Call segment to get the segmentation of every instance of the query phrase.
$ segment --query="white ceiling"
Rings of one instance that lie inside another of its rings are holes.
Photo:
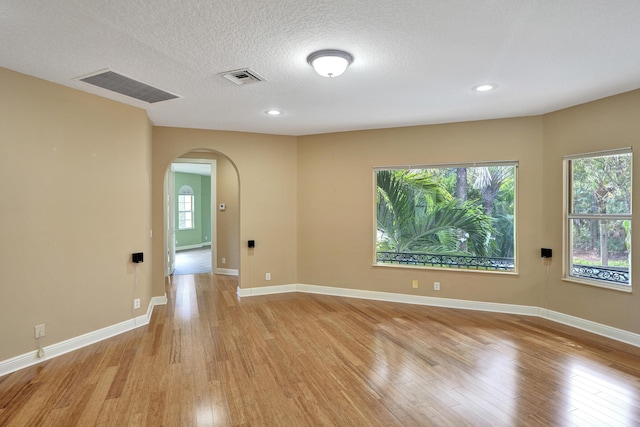
[[[175,172],[194,174],[206,176],[211,176],[211,164],[207,163],[194,163],[176,162],[172,164],[172,170]]]
[[[235,0],[0,0],[0,66],[146,109],[154,125],[295,135],[521,116],[541,114],[640,87],[640,0],[273,0],[269,2],[239,2]],[[107,68],[183,97],[152,105],[89,86],[74,78]],[[305,60],[311,52],[329,47],[348,50],[356,59],[344,75],[331,79],[318,76]],[[217,74],[249,66],[267,81],[239,87]],[[499,86],[490,93],[474,93],[471,88],[486,81]],[[263,113],[272,108],[284,110],[283,116],[271,117]]]

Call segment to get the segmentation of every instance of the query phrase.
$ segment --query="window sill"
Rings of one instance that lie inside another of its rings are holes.
[[[600,282],[591,280],[580,279],[571,277],[563,277],[561,281],[572,283],[589,286],[602,288],[617,291],[619,292],[632,293],[632,285],[620,285],[612,284],[604,282]]]
[[[405,264],[372,263],[372,267],[379,268],[390,268],[403,269],[416,270],[437,271],[441,272],[442,271],[454,273],[469,273],[492,274],[519,276],[519,272],[515,271],[493,270],[470,269],[454,268],[424,266]]]

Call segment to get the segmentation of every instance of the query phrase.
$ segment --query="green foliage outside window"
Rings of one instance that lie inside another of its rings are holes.
[[[515,164],[483,166],[430,167],[410,169],[376,170],[377,211],[377,252],[451,255],[455,256],[513,258],[515,253]]]
[[[631,207],[632,153],[618,152],[572,158],[568,160],[569,174],[569,201],[568,205],[569,245],[569,276],[585,278],[625,285],[630,285],[631,223]],[[606,275],[601,274],[609,271],[621,273],[614,280],[610,274]],[[595,267],[591,271],[582,267]],[[601,272],[600,276],[595,276],[594,272]]]

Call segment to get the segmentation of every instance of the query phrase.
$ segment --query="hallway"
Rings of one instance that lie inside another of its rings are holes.
[[[203,248],[184,250],[176,252],[175,263],[175,267],[173,275],[196,274],[205,273],[212,273],[211,256],[211,247],[208,246]]]

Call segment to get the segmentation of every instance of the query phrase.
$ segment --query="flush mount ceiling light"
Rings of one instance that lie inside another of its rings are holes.
[[[485,92],[490,91],[495,89],[495,85],[489,84],[483,84],[481,85],[476,86],[472,89],[476,92]]]
[[[353,61],[353,56],[347,52],[333,49],[327,49],[314,52],[308,56],[307,61],[319,75],[326,77],[336,77],[342,74]]]
[[[272,116],[278,116],[283,114],[282,111],[273,109],[271,110],[269,110],[265,111],[265,114]]]

